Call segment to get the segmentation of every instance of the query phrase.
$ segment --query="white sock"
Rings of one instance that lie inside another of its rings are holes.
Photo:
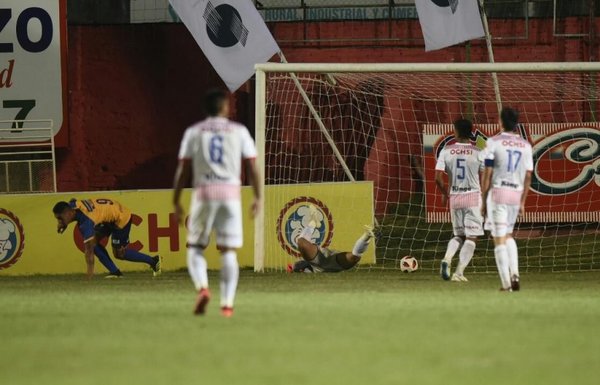
[[[199,248],[193,247],[189,247],[187,251],[187,259],[188,271],[194,284],[196,289],[199,290],[203,288],[208,288],[207,264],[206,260],[202,254],[203,250]]]
[[[357,257],[361,257],[362,255],[367,249],[370,243],[371,239],[369,235],[365,233],[356,241],[352,251],[352,254]]]
[[[304,228],[296,239],[296,245],[299,238],[302,238],[312,243],[312,236],[315,230],[315,228],[311,226],[308,226]]]
[[[476,246],[475,242],[470,240],[466,240],[463,245],[460,252],[459,257],[459,263],[456,270],[456,274],[460,275],[464,275],[464,270],[472,259]]]
[[[511,287],[511,282],[509,269],[508,262],[508,253],[506,245],[499,245],[494,248],[496,262],[500,277],[502,286],[502,288],[506,289]]]
[[[511,276],[515,275],[519,277],[519,272],[518,251],[516,242],[513,237],[509,237],[506,241],[506,245],[508,253],[509,268]]]
[[[230,250],[222,253],[221,282],[220,280],[221,298],[221,307],[228,307],[233,308],[239,275],[239,267],[237,259],[237,254],[235,250]]]
[[[455,237],[449,241],[446,253],[443,259],[449,263],[450,263],[453,257],[460,247],[461,247],[462,243],[462,239],[458,237]]]

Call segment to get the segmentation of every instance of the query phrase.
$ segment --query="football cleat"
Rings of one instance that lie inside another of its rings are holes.
[[[211,295],[209,290],[205,288],[199,290],[196,302],[194,309],[194,314],[197,315],[201,315],[205,314],[207,304],[211,301],[210,300]]]
[[[456,282],[468,282],[468,279],[463,275],[459,275],[455,273],[452,276],[451,281]]]
[[[450,266],[448,262],[444,260],[442,260],[440,268],[440,272],[442,279],[447,281],[450,280]]]
[[[103,278],[108,279],[115,279],[122,278],[123,276],[123,274],[119,271],[118,271],[114,273],[110,273],[108,274]]]
[[[511,278],[511,287],[512,291],[520,291],[520,280],[518,275],[513,275]]]
[[[373,227],[369,225],[363,225],[363,226],[365,233],[366,237],[367,235],[367,240],[369,240],[376,237],[373,231]]]
[[[162,272],[162,257],[159,255],[156,256],[152,258],[156,261],[154,262],[156,262],[154,267],[152,268],[154,277],[160,276]]]
[[[231,318],[233,315],[233,308],[231,307],[227,307],[225,306],[221,308],[221,315],[226,318]]]

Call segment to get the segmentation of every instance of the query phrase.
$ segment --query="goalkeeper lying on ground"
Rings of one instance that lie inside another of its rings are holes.
[[[287,272],[305,272],[309,273],[326,272],[339,272],[351,269],[356,266],[367,249],[370,242],[374,235],[371,227],[365,226],[365,232],[356,242],[351,252],[339,251],[322,247],[312,242],[312,237],[317,222],[313,220],[302,231],[296,239],[296,243],[301,254],[302,259],[292,265],[288,265]]]

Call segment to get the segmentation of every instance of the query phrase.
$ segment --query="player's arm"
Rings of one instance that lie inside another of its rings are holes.
[[[192,169],[191,160],[185,158],[180,160],[175,175],[174,185],[173,202],[175,213],[178,223],[181,223],[183,216],[183,209],[180,202],[181,194],[183,189],[190,179]]]
[[[445,182],[443,176],[444,172],[439,170],[436,170],[435,175],[435,181],[442,194],[443,198],[443,204],[445,205],[449,197],[448,188],[448,187]]]
[[[481,180],[482,202],[481,210],[484,217],[486,214],[487,199],[491,186],[495,156],[493,140],[488,139],[486,143],[486,147],[480,155],[480,159],[483,163],[484,168],[482,173]]]
[[[485,217],[486,212],[487,198],[491,187],[491,183],[493,172],[493,160],[490,161],[486,160],[486,166],[484,170],[481,182],[482,190],[482,213]]]
[[[441,190],[442,194],[442,202],[444,206],[445,206],[449,196],[448,187],[445,183],[443,176],[445,172],[446,168],[445,155],[444,149],[440,154],[437,160],[435,168],[435,180],[437,187]]]
[[[94,273],[94,249],[96,242],[95,237],[94,237],[85,242],[84,245],[85,258],[87,267],[87,278],[90,279],[93,277]]]
[[[258,172],[255,165],[255,158],[248,158],[243,160],[245,170],[245,174],[247,175],[250,186],[251,185],[254,195],[254,199],[251,210],[251,214],[254,219],[260,209],[260,193],[261,195],[259,184],[258,182],[259,178]]]
[[[93,221],[87,217],[83,217],[78,224],[79,229],[84,239],[84,252],[87,269],[86,274],[88,279],[92,278],[94,274],[94,248],[96,244],[95,229],[95,225]]]
[[[525,211],[525,202],[530,188],[532,177],[532,173],[534,168],[532,152],[530,146],[525,153],[524,162],[525,169],[526,171],[524,180],[523,185],[523,192],[521,197],[520,208],[520,215],[524,215]]]
[[[521,197],[520,208],[520,215],[523,215],[525,212],[525,202],[530,188],[532,177],[532,171],[526,171],[523,187],[523,192]]]

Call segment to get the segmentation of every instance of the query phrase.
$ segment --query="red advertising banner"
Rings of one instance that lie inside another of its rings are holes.
[[[526,214],[518,219],[523,222],[589,222],[600,221],[600,123],[542,123],[520,125],[520,134],[532,144],[534,165],[531,189],[526,202]],[[423,136],[427,221],[432,222],[450,222],[449,208],[442,205],[441,195],[435,184],[435,165],[437,157],[444,146],[454,142],[452,124],[439,124],[435,125],[424,125]],[[494,124],[487,124],[474,126],[474,142],[479,147],[484,149],[487,138],[499,132],[499,126]]]

